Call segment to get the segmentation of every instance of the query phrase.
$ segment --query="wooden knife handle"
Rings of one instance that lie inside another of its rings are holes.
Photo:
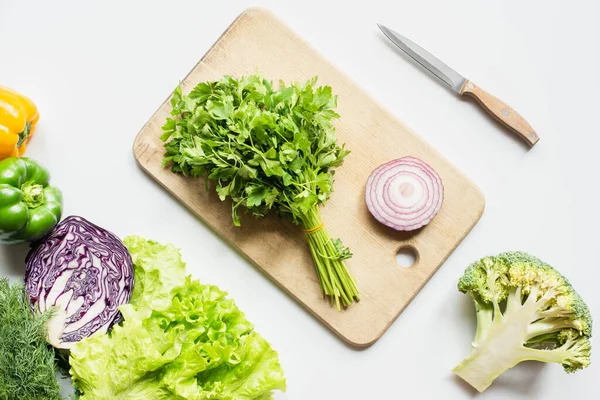
[[[474,98],[489,114],[493,116],[512,131],[516,133],[527,143],[531,146],[535,145],[539,139],[538,135],[524,118],[513,109],[498,99],[477,86],[472,82],[467,80],[461,88],[460,93],[462,95],[466,94]]]

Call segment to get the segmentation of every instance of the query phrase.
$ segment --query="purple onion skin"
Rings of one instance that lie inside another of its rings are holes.
[[[47,303],[48,295],[59,277],[67,271],[73,271],[63,288],[59,288],[61,294],[73,290],[73,294],[69,303],[79,299],[83,300],[81,307],[65,321],[67,327],[83,318],[92,305],[104,298],[107,306],[95,317],[73,332],[63,333],[60,339],[60,343],[66,343],[65,348],[105,327],[108,329],[122,319],[118,309],[120,305],[128,303],[133,289],[134,281],[132,259],[127,249],[118,237],[112,233],[78,216],[69,216],[59,223],[49,235],[34,244],[26,257],[25,283],[27,292],[30,298],[32,310],[39,309],[39,304],[45,288],[44,304],[49,307],[55,305]]]
[[[365,199],[368,209],[376,220],[393,229],[400,231],[411,231],[422,228],[433,220],[440,210],[444,199],[444,187],[441,178],[433,168],[422,160],[411,156],[408,156],[393,160],[379,166],[372,172],[367,181],[365,193]],[[394,175],[388,177],[384,183],[380,184],[380,180],[387,172],[402,168],[402,166],[410,167],[418,169],[423,173],[419,175],[421,181],[432,186],[431,197],[417,211],[405,212],[401,206],[396,203],[387,191]],[[383,192],[379,197],[376,192],[381,184]],[[431,205],[426,204],[431,200]],[[376,208],[380,207],[381,211]]]

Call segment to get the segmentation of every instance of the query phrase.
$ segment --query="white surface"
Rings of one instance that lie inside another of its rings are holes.
[[[229,24],[243,9],[256,3],[244,1],[95,2],[29,2],[0,0],[0,83],[19,89],[35,100],[42,112],[39,127],[28,154],[49,166],[54,184],[64,189],[65,215],[78,214],[123,236],[136,233],[180,246],[194,276],[228,290],[258,329],[279,352],[288,381],[288,391],[277,399],[462,399],[476,394],[449,372],[468,352],[474,329],[474,310],[468,298],[456,291],[456,281],[471,260],[510,249],[523,249],[558,267],[570,279],[600,321],[599,209],[600,133],[597,120],[600,107],[600,3],[595,0],[566,2],[558,0],[484,2],[476,0],[399,1],[331,2],[308,0],[292,2],[269,1],[263,3],[473,179],[486,194],[487,208],[480,222],[377,344],[361,352],[348,347],[215,236],[137,167],[131,152],[132,141],[144,123]],[[427,48],[457,70],[514,107],[534,126],[542,140],[529,152],[514,136],[501,130],[472,102],[459,100],[426,72],[391,49],[375,24],[382,22]],[[531,363],[518,366],[497,380],[480,399],[600,399],[600,361],[595,361],[589,369],[567,376],[560,366]],[[21,277],[25,248],[0,248],[0,273]]]

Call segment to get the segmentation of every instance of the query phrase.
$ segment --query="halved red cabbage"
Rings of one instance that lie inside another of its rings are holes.
[[[55,307],[55,313],[48,323],[48,342],[56,348],[69,349],[77,342],[97,332],[105,333],[115,323],[119,322],[121,317],[118,307],[129,302],[133,287],[133,269],[131,256],[119,238],[112,233],[78,216],[69,216],[59,223],[51,233],[40,241],[33,244],[26,258],[25,283],[33,311],[44,311]]]

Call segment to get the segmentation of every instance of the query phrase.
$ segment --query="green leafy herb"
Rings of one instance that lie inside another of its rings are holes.
[[[135,283],[130,303],[119,307],[124,320],[107,334],[96,334],[75,344],[71,351],[71,374],[82,400],[148,400],[171,399],[226,400],[270,400],[274,390],[285,390],[286,384],[277,353],[263,337],[259,335],[231,298],[217,287],[203,284],[186,275],[186,268],[178,249],[171,245],[165,245],[136,236],[128,236],[124,241],[133,258]]]
[[[7,400],[52,400],[61,398],[58,382],[55,373],[54,351],[46,343],[46,324],[49,314],[37,315],[32,314],[29,301],[26,295],[24,286],[19,283],[10,284],[6,278],[0,278],[0,399]]]
[[[259,76],[254,75],[237,79],[227,75],[219,81],[200,83],[185,97],[178,86],[172,97],[172,116],[164,124],[161,138],[165,143],[164,165],[169,165],[174,172],[190,176],[205,176],[216,182],[216,191],[221,200],[231,198],[233,223],[237,226],[241,225],[239,209],[245,209],[258,218],[272,211],[293,221],[304,229],[324,293],[340,310],[340,302],[346,306],[359,299],[357,284],[342,261],[352,255],[338,240],[333,241],[323,227],[318,207],[330,197],[333,187],[334,168],[340,166],[350,151],[338,145],[332,120],[340,116],[333,110],[338,104],[330,86],[315,87],[317,77],[302,84],[295,83],[288,87],[281,81],[278,90],[274,89],[272,83]]]

